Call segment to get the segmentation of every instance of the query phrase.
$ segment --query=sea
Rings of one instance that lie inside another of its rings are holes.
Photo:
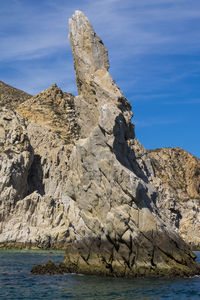
[[[96,300],[100,299],[109,300],[150,299],[200,299],[200,277],[196,276],[189,278],[175,278],[171,279],[157,278],[152,279],[148,278],[134,278],[130,279],[124,278],[113,278],[72,274],[58,275],[30,275],[31,267],[37,264],[44,264],[50,259],[56,263],[63,261],[64,255],[64,251],[16,250],[0,250],[0,299],[6,300],[9,299],[24,299],[28,300],[45,299],[51,299],[55,300],[64,299],[85,299]],[[195,252],[197,256],[197,261],[200,262],[200,252]]]

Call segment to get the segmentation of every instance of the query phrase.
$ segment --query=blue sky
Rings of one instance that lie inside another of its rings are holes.
[[[134,116],[133,121],[136,127],[136,136],[147,149],[152,148],[174,146],[181,147],[200,158],[200,124],[199,120],[200,108],[200,0],[111,0],[69,0],[9,0],[1,2],[0,19],[0,80],[33,94],[37,93],[49,87],[52,83],[56,83],[65,91],[77,94],[72,56],[68,39],[68,20],[76,9],[82,10],[88,17],[97,33],[102,39],[109,52],[111,74],[132,105]]]

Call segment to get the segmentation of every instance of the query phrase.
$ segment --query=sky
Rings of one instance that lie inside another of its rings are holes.
[[[55,83],[65,91],[77,95],[73,62],[68,35],[68,20],[77,9],[82,11],[88,17],[96,32],[102,39],[109,52],[110,68],[110,73],[131,104],[134,116],[133,121],[135,125],[136,137],[147,149],[151,149],[163,147],[181,147],[200,158],[200,37],[200,0],[194,0],[69,0],[1,0],[0,17],[0,79],[6,83],[23,90],[33,95],[46,89]]]

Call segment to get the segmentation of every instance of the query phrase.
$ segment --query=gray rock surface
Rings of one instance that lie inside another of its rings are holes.
[[[13,213],[11,212],[15,206],[16,202],[21,199],[26,195],[28,187],[27,181],[28,173],[30,167],[33,160],[33,151],[28,138],[25,124],[24,120],[14,112],[4,108],[0,108],[0,188],[1,192],[0,197],[0,221],[1,219],[0,228],[0,232],[2,231],[2,227],[7,221],[8,216]]]
[[[36,247],[65,247],[66,253],[64,262],[68,271],[89,274],[99,274],[115,276],[176,276],[187,276],[200,273],[199,267],[194,260],[195,256],[169,223],[157,204],[161,201],[163,196],[154,184],[155,171],[150,157],[135,139],[134,127],[131,121],[132,115],[131,106],[108,72],[109,64],[106,49],[83,13],[77,10],[70,21],[70,38],[79,93],[77,97],[64,93],[55,85],[25,102],[17,108],[18,114],[11,112],[21,121],[24,116],[27,121],[22,130],[27,138],[27,159],[23,158],[17,175],[18,181],[23,180],[23,189],[8,197],[8,202],[14,202],[11,213],[1,221],[0,241],[2,246],[17,245]],[[16,175],[9,168],[7,177]],[[14,126],[8,128],[10,136]],[[20,154],[25,151],[22,144]],[[15,191],[13,183],[10,190]],[[7,146],[12,149],[12,142]],[[2,180],[3,187],[6,180]]]
[[[69,197],[73,199],[79,211],[79,218],[82,226],[77,228],[72,219],[71,238],[66,251],[65,262],[69,269],[76,272],[119,275],[140,275],[172,272],[176,269],[177,273],[184,269],[190,260],[190,254],[187,247],[175,232],[162,219],[155,205],[156,201],[159,196],[154,186],[149,182],[147,177],[136,161],[134,150],[134,127],[131,121],[132,116],[131,107],[129,103],[115,83],[108,72],[108,65],[107,52],[102,42],[96,35],[88,20],[81,12],[77,11],[69,22],[70,26],[70,37],[79,91],[78,102],[75,98],[77,110],[81,101],[88,103],[79,115],[79,122],[84,123],[82,116],[88,115],[91,111],[96,118],[91,119],[90,130],[84,130],[80,138],[76,143],[70,158],[70,165],[68,179],[66,183]]]
[[[17,111],[22,117],[11,111],[9,112],[21,120],[23,116],[28,121],[24,125],[23,129],[27,137],[31,153],[31,157],[30,162],[27,167],[26,172],[15,174],[10,166],[3,156],[3,165],[7,166],[8,172],[7,177],[9,181],[13,176],[15,181],[18,180],[17,186],[21,193],[15,201],[10,193],[6,199],[3,192],[1,193],[2,205],[2,212],[5,216],[1,223],[0,238],[1,247],[22,247],[63,248],[67,242],[69,222],[68,217],[68,209],[74,209],[73,204],[69,207],[66,185],[66,181],[69,169],[68,160],[74,143],[78,137],[79,127],[76,121],[76,113],[74,107],[74,98],[71,94],[63,93],[55,84],[47,90],[31,98],[24,103],[17,107]],[[13,146],[8,137],[16,132],[17,125],[7,128],[8,133],[5,139],[9,152]],[[12,212],[5,213],[5,203],[10,206],[13,201]],[[5,185],[5,179],[6,171],[2,168],[2,181]],[[23,148],[19,139],[17,146]],[[22,154],[22,150],[18,150],[21,156]],[[12,186],[12,193],[16,190]],[[3,128],[2,135],[4,136]]]
[[[136,140],[134,140],[134,150],[137,162],[140,167],[148,179],[156,188],[159,194],[159,196],[156,201],[157,206],[164,219],[168,219],[175,231],[178,232],[185,241],[190,244],[193,249],[200,249],[200,214],[199,210],[200,200],[200,160],[181,148],[162,148],[148,151]]]
[[[163,148],[161,149],[156,149],[148,152],[151,158],[156,177],[160,179],[160,182],[154,179],[154,184],[165,196],[162,201],[158,202],[159,210],[162,210],[175,226],[177,231],[185,241],[189,243],[194,248],[200,248],[200,160],[181,148]]]

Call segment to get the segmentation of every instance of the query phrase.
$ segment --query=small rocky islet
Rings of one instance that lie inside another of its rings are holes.
[[[0,248],[21,248],[66,249],[64,261],[59,265],[49,262],[44,266],[39,265],[32,268],[31,274],[52,274],[69,272],[87,274],[134,277],[141,276],[188,276],[200,274],[200,265],[196,263],[191,247],[198,249],[200,244],[200,223],[199,212],[200,190],[200,160],[180,148],[167,148],[147,151],[135,138],[134,125],[131,121],[132,115],[131,106],[108,72],[109,66],[107,49],[94,30],[86,16],[77,10],[69,21],[70,32],[69,36],[74,60],[78,90],[78,97],[64,92],[55,84],[34,97],[0,82],[0,190]]]

